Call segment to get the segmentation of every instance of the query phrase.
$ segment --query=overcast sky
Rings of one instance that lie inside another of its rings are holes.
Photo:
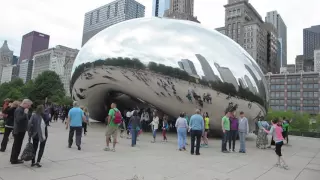
[[[89,1],[83,0],[10,0],[1,2],[0,13],[1,11],[0,22],[1,26],[0,31],[0,43],[2,44],[4,40],[8,40],[9,47],[13,50],[15,55],[19,55],[22,35],[34,30],[50,35],[50,48],[59,44],[80,49],[83,28],[84,14],[88,11],[111,2],[113,0],[91,0]],[[249,0],[264,19],[266,12],[276,10],[280,13],[288,28],[288,63],[294,63],[295,56],[302,53],[303,29],[310,26],[320,24],[320,14],[319,10],[320,4],[320,0]],[[224,26],[224,9],[223,5],[227,4],[227,0],[195,0],[195,14],[203,25],[213,29],[219,27]],[[152,0],[136,0],[146,6],[145,16],[150,18],[152,10]]]

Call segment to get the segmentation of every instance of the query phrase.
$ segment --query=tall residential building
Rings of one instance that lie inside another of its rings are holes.
[[[317,48],[314,52],[314,71],[316,72],[320,72],[320,47],[318,50]]]
[[[296,70],[294,70],[298,73],[304,70],[304,56],[302,55],[297,55],[295,60]]]
[[[178,62],[180,68],[187,72],[188,74],[196,76],[198,75],[197,73],[194,65],[193,62],[187,59],[182,59],[182,60]]]
[[[228,0],[228,4],[225,5],[225,26],[216,30],[224,34],[232,39],[246,49],[246,50],[259,65],[263,72],[266,73],[268,72],[267,55],[267,36],[268,32],[266,30],[264,26],[264,22],[259,14],[251,4],[246,0]]]
[[[19,63],[18,63],[19,65],[21,61],[26,59],[31,60],[36,52],[42,51],[43,50],[48,49],[49,44],[50,36],[39,32],[33,31],[32,32],[25,34],[22,38],[21,50],[20,52]]]
[[[6,39],[0,49],[0,79],[1,81],[2,71],[3,67],[7,65],[7,64],[11,64],[13,57],[13,51],[10,50],[8,46]]]
[[[270,96],[270,108],[274,110],[287,111],[289,110],[297,112],[304,112],[316,115],[319,114],[319,108],[320,104],[319,95],[319,84],[320,76],[318,72],[301,72],[303,73],[283,74],[269,74],[265,76],[267,81],[268,89]]]
[[[25,84],[27,82],[30,80],[31,80],[32,72],[33,64],[33,60],[26,60],[28,59],[21,61],[20,65],[19,66],[19,78],[21,78]]]
[[[318,26],[313,26],[309,28],[304,29],[303,32],[303,51],[304,59],[307,60],[313,60],[314,58],[314,50],[320,48],[320,25],[316,25]]]
[[[278,61],[278,42],[277,31],[273,25],[269,23],[265,23],[265,28],[267,32],[267,63],[268,67],[267,68],[268,72],[275,74],[280,72],[280,62],[276,62]]]
[[[9,82],[18,77],[19,72],[19,68],[15,65],[7,64],[9,65],[4,66],[2,70],[1,83],[1,84],[4,83]]]
[[[279,13],[276,11],[270,11],[272,12],[267,12],[267,14],[265,20],[267,22],[273,24],[277,31],[278,38],[280,42],[281,46],[281,66],[279,67],[285,67],[287,64],[287,27]]]
[[[88,12],[85,14],[82,41],[82,46],[90,39],[95,35],[106,28],[112,25],[131,19],[144,17],[145,15],[145,6],[139,3],[134,0],[115,0],[115,1]]]
[[[171,0],[153,0],[152,12],[152,16],[157,17],[163,17],[166,10],[168,10],[170,8],[170,4]]]
[[[200,23],[194,15],[194,0],[171,0],[170,7],[169,9],[165,11],[164,17],[175,19],[188,20]]]

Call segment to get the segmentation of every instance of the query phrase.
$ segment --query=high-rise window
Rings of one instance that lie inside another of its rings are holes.
[[[92,25],[93,16],[93,12],[91,12],[90,17],[90,25]]]
[[[107,9],[107,19],[111,18],[110,17],[110,4]]]
[[[118,13],[118,2],[116,2],[115,5],[115,9],[114,16],[116,17]]]
[[[98,8],[96,16],[96,23],[100,22],[99,21],[100,11]]]

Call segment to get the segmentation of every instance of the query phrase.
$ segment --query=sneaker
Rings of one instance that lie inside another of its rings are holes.
[[[115,148],[112,148],[111,151],[114,152],[115,152]]]
[[[78,150],[80,151],[81,150],[81,146],[77,146]]]
[[[235,152],[235,150],[232,150],[232,152]]]
[[[111,148],[108,147],[104,148],[104,151],[110,151],[110,149]]]
[[[289,169],[288,165],[282,165],[282,169],[283,167],[286,171],[287,170]]]
[[[229,153],[229,151],[227,150],[225,150],[221,152],[225,153]]]
[[[209,148],[208,147],[207,143],[206,145],[204,145],[205,148]]]

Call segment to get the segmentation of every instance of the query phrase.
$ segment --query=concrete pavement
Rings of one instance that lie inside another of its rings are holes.
[[[135,148],[130,147],[130,140],[126,139],[120,139],[115,152],[105,152],[102,150],[105,145],[104,134],[104,125],[97,123],[92,124],[88,130],[88,135],[83,137],[82,151],[78,151],[74,145],[71,149],[67,148],[67,141],[68,133],[61,122],[53,123],[49,129],[49,136],[46,148],[42,162],[43,168],[30,168],[30,162],[26,162],[21,165],[10,165],[9,159],[13,138],[9,141],[7,152],[0,154],[0,180],[51,180],[55,179],[70,180],[129,180],[133,179],[140,180],[193,180],[197,179],[202,180],[262,180],[319,180],[320,174],[320,139],[290,136],[290,146],[284,146],[283,151],[284,157],[290,169],[286,170],[275,167],[276,157],[273,150],[260,150],[255,148],[254,136],[252,134],[247,140],[247,154],[232,153],[224,154],[220,152],[220,147],[221,143],[220,139],[211,139],[209,148],[201,148],[201,156],[191,156],[189,151],[181,152],[177,150],[177,139],[175,134],[170,134],[168,138],[170,142],[164,143],[159,142],[162,137],[160,131],[157,138],[158,142],[154,144],[150,142],[152,137],[149,133],[142,134]],[[239,148],[239,142],[237,141],[236,147]],[[190,146],[186,149],[190,150]]]

